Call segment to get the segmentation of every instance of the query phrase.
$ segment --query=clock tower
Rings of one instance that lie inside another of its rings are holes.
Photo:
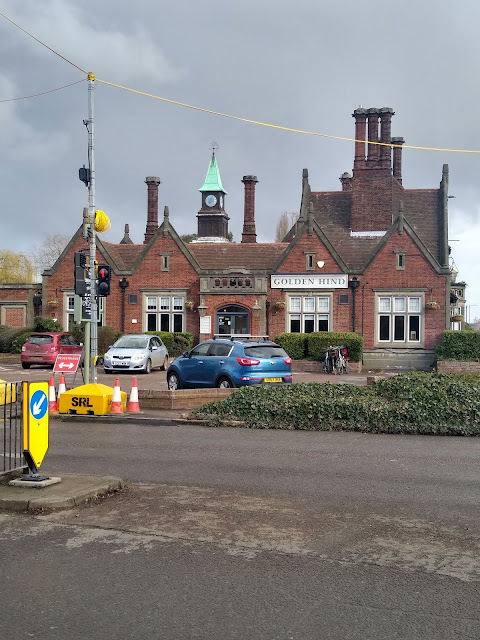
[[[200,210],[197,215],[198,223],[198,240],[203,241],[209,240],[218,242],[227,241],[228,235],[228,223],[229,217],[225,210],[225,196],[227,193],[223,187],[215,154],[215,148],[214,146],[204,185],[199,190],[202,196],[202,205]]]

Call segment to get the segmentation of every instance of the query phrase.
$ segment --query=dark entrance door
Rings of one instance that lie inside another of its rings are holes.
[[[236,305],[228,305],[216,311],[216,326],[215,333],[227,335],[236,334],[249,334],[249,311],[243,307]]]

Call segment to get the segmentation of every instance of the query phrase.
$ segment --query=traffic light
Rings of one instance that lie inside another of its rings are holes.
[[[76,295],[83,296],[86,294],[85,271],[86,265],[86,257],[85,253],[81,252],[74,252],[74,290]]]
[[[111,270],[109,265],[101,264],[103,265],[98,265],[98,283],[97,290],[98,296],[108,296],[110,293],[110,288]]]

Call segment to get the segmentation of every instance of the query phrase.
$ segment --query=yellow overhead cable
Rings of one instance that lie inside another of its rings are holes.
[[[96,78],[97,82],[110,86],[168,103],[206,113],[248,123],[275,129],[279,130],[325,138],[353,142],[357,142],[371,145],[406,148],[410,149],[419,150],[479,154],[480,150],[472,150],[441,148],[427,147],[401,144],[387,143],[378,141],[358,140],[354,138],[344,137],[283,126],[245,118],[208,109],[157,96],[109,82]]]
[[[85,78],[80,80],[54,89],[49,90],[39,93],[21,97],[16,98],[4,99],[0,99],[0,103],[13,101],[17,101],[44,95],[64,89],[80,83],[85,82]]]
[[[325,138],[380,146],[397,147],[416,150],[436,151],[458,153],[479,154],[480,150],[456,149],[428,147],[400,144],[388,143],[377,141],[358,140],[354,138],[344,137],[315,132],[262,122],[216,111],[165,98],[95,78],[93,74],[89,73],[47,45],[20,26],[0,11],[0,16],[4,18],[27,35],[59,57],[79,70],[89,78],[106,85],[171,104],[218,116],[279,130]]]

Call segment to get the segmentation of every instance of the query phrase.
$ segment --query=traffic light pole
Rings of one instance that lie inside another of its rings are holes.
[[[90,383],[97,384],[96,358],[98,350],[98,335],[96,281],[95,265],[96,255],[95,208],[95,166],[94,143],[94,87],[95,77],[93,73],[88,73],[88,119],[87,123],[88,137],[88,151],[90,175],[89,186],[89,206],[90,244],[90,306],[91,310],[90,327],[90,344],[85,346],[90,349]]]

